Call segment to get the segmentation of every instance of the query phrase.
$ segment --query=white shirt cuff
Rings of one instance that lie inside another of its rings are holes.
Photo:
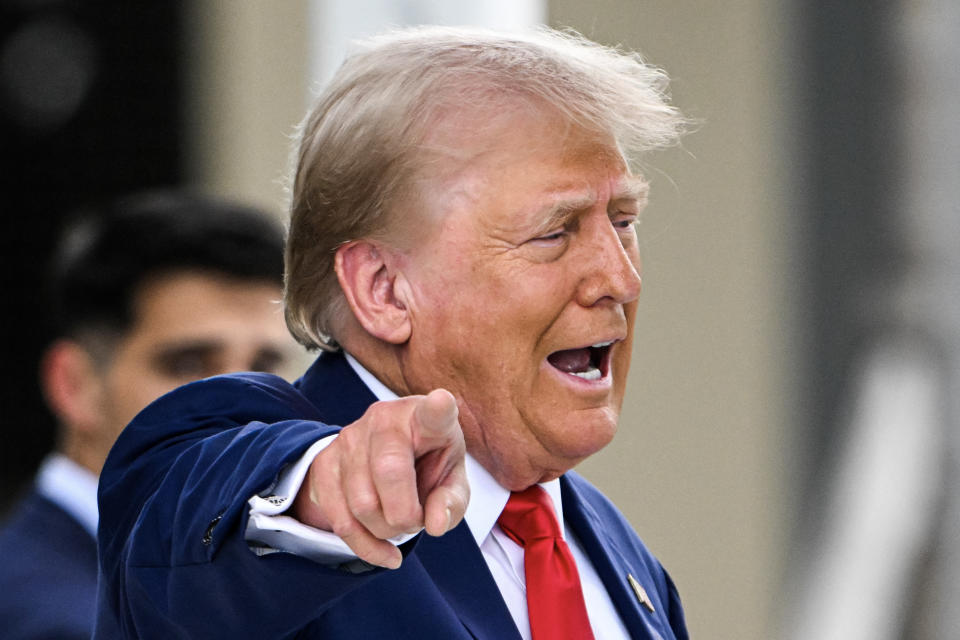
[[[334,566],[357,561],[357,556],[336,534],[306,525],[290,516],[282,515],[292,504],[315,457],[335,440],[337,433],[317,441],[296,461],[285,468],[280,474],[276,485],[264,496],[256,495],[249,499],[250,511],[245,537],[252,550],[259,555],[280,552],[292,553],[325,565]],[[418,535],[414,533],[396,536],[387,540],[398,546]]]

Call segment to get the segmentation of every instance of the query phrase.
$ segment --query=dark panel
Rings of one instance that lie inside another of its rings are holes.
[[[897,224],[897,185],[900,144],[897,123],[898,72],[889,34],[895,2],[868,0],[831,1],[817,0],[795,5],[801,25],[800,48],[795,54],[799,69],[800,131],[799,204],[807,222],[801,257],[808,293],[804,302],[806,345],[803,373],[806,422],[801,440],[807,444],[803,520],[815,519],[816,496],[824,489],[822,472],[829,468],[838,441],[850,365],[885,322],[884,298],[904,268],[905,254]]]
[[[142,187],[178,183],[181,178],[179,39],[181,34],[178,2],[8,1],[0,4],[0,126],[2,141],[4,199],[1,238],[4,346],[0,392],[4,444],[0,449],[0,481],[7,501],[14,485],[26,479],[53,441],[52,420],[44,409],[36,382],[36,364],[46,337],[40,292],[43,272],[57,226],[64,214],[78,206]]]

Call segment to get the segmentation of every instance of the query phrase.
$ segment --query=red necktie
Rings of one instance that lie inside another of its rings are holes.
[[[589,622],[578,573],[573,557],[566,543],[562,538],[550,497],[540,486],[536,485],[512,494],[498,521],[501,528],[512,540],[524,548],[524,563],[528,611],[533,640],[590,640],[594,638]]]

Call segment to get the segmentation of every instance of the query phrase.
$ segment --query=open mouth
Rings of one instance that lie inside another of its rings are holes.
[[[549,355],[547,359],[552,366],[562,372],[589,381],[599,380],[609,373],[610,348],[614,341],[608,341],[581,348],[557,351]]]

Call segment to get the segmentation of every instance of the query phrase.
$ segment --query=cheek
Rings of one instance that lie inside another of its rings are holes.
[[[125,425],[148,404],[168,390],[165,386],[159,385],[153,380],[145,379],[123,381],[114,389],[113,400],[114,411],[117,420]]]
[[[627,324],[627,336],[615,355],[614,362],[614,390],[618,409],[622,402],[632,358],[634,328],[638,303],[634,301],[623,306]]]
[[[512,343],[523,331],[522,326],[531,309],[541,304],[518,291],[527,289],[522,273],[513,278],[475,264],[470,265],[460,264],[426,280],[418,287],[411,310],[415,327],[421,327],[421,340],[436,340],[443,349],[456,352],[464,349],[499,350],[504,343]]]
[[[122,429],[133,417],[154,400],[179,385],[147,367],[118,366],[112,372],[107,389],[105,400],[107,412],[112,416],[112,421],[117,423],[117,429]]]

